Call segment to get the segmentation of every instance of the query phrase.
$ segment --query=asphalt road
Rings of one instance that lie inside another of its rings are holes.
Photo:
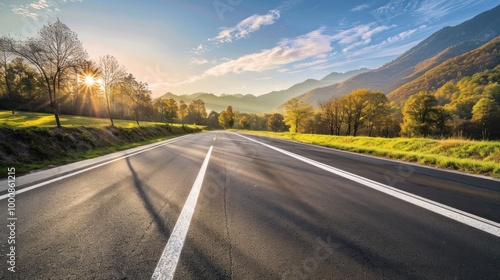
[[[176,228],[204,161],[208,160],[200,191],[174,274],[174,279],[500,279],[500,238],[479,226],[473,226],[367,186],[379,183],[417,196],[418,200],[450,206],[459,218],[471,216],[500,231],[500,181],[412,165],[307,145],[260,137],[223,132],[209,132],[188,136],[108,163],[103,162],[75,175],[66,172],[67,177],[18,194],[16,198],[16,254],[15,273],[8,271],[7,256],[9,252],[7,199],[0,200],[0,220],[4,221],[0,237],[3,258],[0,279],[151,279],[167,245]],[[329,168],[336,168],[360,176],[361,181],[355,182],[347,175],[332,173]],[[45,181],[38,177],[37,182],[27,183],[19,177],[17,191]],[[300,155],[328,167],[322,168],[301,160]],[[294,153],[294,158],[282,150]]]

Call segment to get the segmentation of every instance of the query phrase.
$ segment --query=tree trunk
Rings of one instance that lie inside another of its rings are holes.
[[[8,93],[9,99],[11,103],[10,105],[13,106],[13,94],[12,90],[11,85],[7,77],[7,69],[5,69],[5,75],[4,77]],[[12,114],[15,114],[15,109],[16,108],[12,107]]]
[[[56,112],[54,113],[56,122],[57,128],[61,128],[62,127],[61,124],[59,117],[59,114]]]
[[[138,126],[140,125],[139,122],[139,113],[138,106],[136,106],[135,111],[136,122]]]
[[[56,73],[52,79],[52,95],[49,89],[49,95],[53,96],[52,97],[52,99],[51,104],[54,111],[55,118],[56,122],[57,128],[61,128],[62,127],[60,122],[58,109],[57,102],[57,90],[56,88],[57,82],[56,78],[58,74]]]
[[[114,127],[114,122],[112,112],[108,101],[107,107],[108,111],[108,115],[111,123],[111,126]]]

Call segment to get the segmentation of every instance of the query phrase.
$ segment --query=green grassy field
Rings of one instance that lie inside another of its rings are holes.
[[[269,132],[249,132],[251,133],[271,137],[290,140],[324,146],[349,151],[418,163],[426,165],[472,173],[477,174],[488,175],[496,178],[500,178],[500,141],[477,141],[454,139],[447,140],[396,138],[352,137],[308,134],[275,133]]]
[[[55,119],[53,114],[48,114],[18,111],[14,114],[10,111],[0,110],[0,125],[16,128],[22,128],[35,126],[45,128],[51,128],[56,126]],[[79,116],[61,115],[60,117],[61,125],[65,127],[76,127],[80,126],[91,127],[103,127],[110,126],[110,120],[106,118],[95,118]],[[136,122],[132,120],[125,120],[115,119],[113,124],[117,127],[130,128],[138,127]],[[153,126],[164,125],[164,123],[140,121],[140,126]],[[191,125],[188,127],[204,129],[204,126],[195,126]],[[179,124],[174,124],[174,126],[182,126]]]
[[[0,111],[0,163],[0,178],[6,177],[3,171],[8,167],[14,166],[20,175],[36,170],[43,169],[103,155],[117,151],[131,148],[191,133],[201,132],[206,127],[200,126],[175,124],[167,128],[164,123],[152,122],[140,122],[140,127],[134,121],[126,120],[115,120],[115,127],[110,127],[109,119],[92,118],[77,116],[61,115],[62,128],[56,128],[53,114],[47,114],[24,112],[17,112],[13,115],[10,111]]]

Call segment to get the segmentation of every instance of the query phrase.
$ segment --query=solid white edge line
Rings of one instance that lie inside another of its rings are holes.
[[[500,224],[446,205],[415,195],[363,177],[347,172],[296,154],[287,151],[253,139],[239,134],[235,134],[244,138],[299,160],[350,180],[361,184],[394,197],[436,213],[475,228],[491,234],[500,237]]]
[[[207,154],[198,174],[186,201],[160,258],[151,279],[173,279],[185,240],[199,195],[213,148],[213,146],[211,146]]]
[[[49,180],[24,188],[15,191],[16,195],[38,188],[58,181],[80,174],[97,168],[101,167],[110,163],[130,157],[135,155],[155,149],[172,143],[180,140],[190,135],[185,135],[187,136],[182,136],[174,139],[168,140],[165,142],[146,149],[142,150],[108,161],[99,164],[68,174]],[[0,196],[0,201],[9,197],[9,193],[4,195]]]

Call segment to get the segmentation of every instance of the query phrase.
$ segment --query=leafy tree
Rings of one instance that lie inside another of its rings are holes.
[[[364,111],[362,115],[362,124],[366,127],[368,132],[368,136],[373,136],[375,133],[375,131],[380,131],[386,126],[389,121],[390,115],[390,109],[388,104],[388,100],[385,94],[381,92],[376,92],[368,91],[365,96],[367,105],[365,106]]]
[[[364,109],[368,104],[366,101],[367,97],[366,96],[369,91],[368,89],[358,89],[347,95],[342,98],[343,109],[345,116],[344,120],[347,128],[346,135],[351,135],[356,136],[357,132],[361,126],[363,121],[364,113],[363,114]]]
[[[439,106],[440,105],[444,105],[450,102],[452,98],[452,96],[458,92],[459,92],[459,88],[452,82],[448,82],[445,84],[436,91],[435,95],[438,101]]]
[[[492,135],[495,139],[498,133],[498,127],[500,127],[500,108],[497,102],[493,98],[489,97],[483,97],[475,104],[472,111],[473,115],[472,120],[480,125],[483,130],[483,138],[488,138]],[[493,135],[490,134],[493,133]]]
[[[225,112],[226,112],[227,122],[227,127],[231,129],[232,128],[233,128],[235,121],[235,115],[233,111],[232,106],[228,106]]]
[[[207,119],[207,125],[212,128],[218,129],[222,128],[219,123],[219,113],[215,112],[216,111],[211,111],[208,116]]]
[[[246,115],[242,116],[239,120],[239,124],[241,128],[246,130],[250,129],[250,125],[249,118]]]
[[[22,57],[31,63],[39,72],[42,78],[43,84],[47,91],[50,105],[53,111],[56,121],[57,127],[61,127],[58,110],[58,92],[64,76],[65,71],[75,66],[80,61],[84,59],[87,55],[81,43],[78,39],[77,35],[58,19],[55,23],[49,23],[41,28],[38,38],[28,38],[27,40],[17,42],[9,39],[10,52]]]
[[[436,97],[430,93],[426,92],[419,92],[408,99],[403,108],[403,118],[402,135],[411,137],[428,136],[434,134],[437,120],[437,110],[438,110]]]
[[[167,123],[171,123],[169,124],[172,125],[174,121],[177,117],[178,108],[176,100],[172,98],[164,100],[163,99],[164,109],[164,115]]]
[[[275,114],[270,115],[267,120],[267,129],[271,131],[276,132],[284,130],[285,127],[284,118],[281,114],[277,113],[273,113]]]
[[[312,116],[313,112],[312,106],[303,102],[296,98],[293,98],[285,103],[285,115],[284,120],[287,125],[289,125],[292,133],[298,133],[303,130],[303,126],[308,118]]]
[[[445,137],[450,136],[453,130],[453,121],[452,113],[444,107],[442,106],[437,106],[436,111],[436,119],[435,130],[434,134],[440,136]]]
[[[3,109],[10,109],[14,113],[16,109],[32,109],[32,107],[38,107],[38,104],[42,104],[46,101],[43,99],[42,90],[40,86],[39,76],[36,70],[21,57],[16,57],[9,62],[5,68],[0,68],[0,76],[4,77],[4,79],[0,79],[0,100],[0,107]]]
[[[218,119],[218,121],[220,125],[221,126],[225,129],[228,129],[229,127],[229,117],[227,113],[227,111],[223,111],[219,114]]]
[[[182,100],[179,101],[178,115],[180,116],[181,124],[182,122],[182,127],[184,127],[184,124],[185,118],[188,112],[188,105]]]
[[[204,124],[207,117],[207,111],[206,113],[205,103],[200,99],[196,99],[191,102],[188,106],[188,110],[187,119],[192,123],[200,125]]]
[[[497,103],[498,104],[500,104],[500,84],[498,83],[491,83],[486,86],[485,85],[484,94],[486,96],[488,96],[494,99]]]

